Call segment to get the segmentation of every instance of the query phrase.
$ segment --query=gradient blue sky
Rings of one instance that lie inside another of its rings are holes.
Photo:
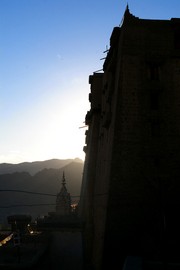
[[[95,71],[102,68],[103,62],[100,58],[104,57],[103,52],[109,44],[109,38],[114,27],[120,24],[128,1],[118,0],[21,0],[0,0],[0,163],[6,162],[13,163],[58,158],[62,159],[79,157],[84,158],[83,148],[85,141],[85,129],[78,129],[83,126],[86,112],[89,108],[88,96],[90,89],[88,82],[88,76]],[[128,2],[131,13],[141,18],[150,19],[169,19],[173,17],[180,17],[180,0],[129,0]]]

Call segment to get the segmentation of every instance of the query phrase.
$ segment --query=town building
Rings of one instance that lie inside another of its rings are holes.
[[[18,215],[12,215],[7,217],[8,222],[11,226],[11,231],[14,232],[21,232],[19,233],[24,234],[28,232],[28,226],[31,222],[32,218],[30,215],[16,214]]]
[[[110,47],[103,65],[103,72],[96,72],[88,77],[91,89],[89,97],[91,107],[85,118],[88,129],[86,133],[86,145],[84,149],[86,153],[82,183],[80,207],[80,214],[84,223],[84,251],[87,268],[98,270],[113,266],[121,270],[127,256],[137,256],[147,260],[170,261],[180,261],[179,245],[180,241],[180,219],[179,215],[180,209],[180,116],[180,19],[160,20],[141,19],[131,14],[127,5],[121,25],[113,29],[110,39]]]
[[[67,189],[66,185],[66,181],[65,174],[63,171],[61,186],[60,190],[57,194],[56,198],[55,211],[51,212],[50,213],[49,211],[47,216],[39,217],[37,220],[37,229],[40,231],[48,230],[49,231],[53,230],[63,231],[67,230],[68,231],[77,230],[79,231],[81,227],[81,223],[77,211],[78,204],[74,202],[75,203],[72,203],[71,198],[71,196]]]

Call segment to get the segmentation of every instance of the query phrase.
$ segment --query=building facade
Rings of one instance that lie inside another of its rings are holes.
[[[179,230],[180,222],[179,214],[180,210],[180,201],[179,197],[180,189],[180,73],[180,19],[160,20],[152,20],[140,19],[132,15],[127,6],[121,26],[114,28],[110,40],[110,48],[105,59],[102,73],[95,73],[89,77],[91,92],[89,96],[91,108],[86,115],[86,123],[88,127],[86,134],[85,159],[81,195],[80,211],[84,224],[85,262],[89,267],[98,270],[108,266],[117,265],[122,266],[126,257],[130,255],[159,260],[167,257],[171,260],[178,260],[180,255],[178,247],[180,240],[180,234]]]

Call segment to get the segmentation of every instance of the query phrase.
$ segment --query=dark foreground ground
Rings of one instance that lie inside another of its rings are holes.
[[[49,270],[54,269],[52,270],[61,269],[65,270],[74,269],[79,270],[83,269],[82,243],[81,234],[80,232],[70,232],[55,231],[51,232],[46,232],[40,235],[33,238],[26,239],[19,247],[14,247],[13,243],[0,247],[0,269],[4,270],[17,269]]]

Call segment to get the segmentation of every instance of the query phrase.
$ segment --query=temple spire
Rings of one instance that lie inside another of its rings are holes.
[[[62,181],[62,186],[59,193],[57,194],[56,201],[56,214],[59,215],[67,215],[71,214],[71,197],[69,192],[67,191],[66,184],[65,174],[63,170]]]
[[[63,170],[62,183],[62,185],[65,186],[66,184],[65,174]]]

